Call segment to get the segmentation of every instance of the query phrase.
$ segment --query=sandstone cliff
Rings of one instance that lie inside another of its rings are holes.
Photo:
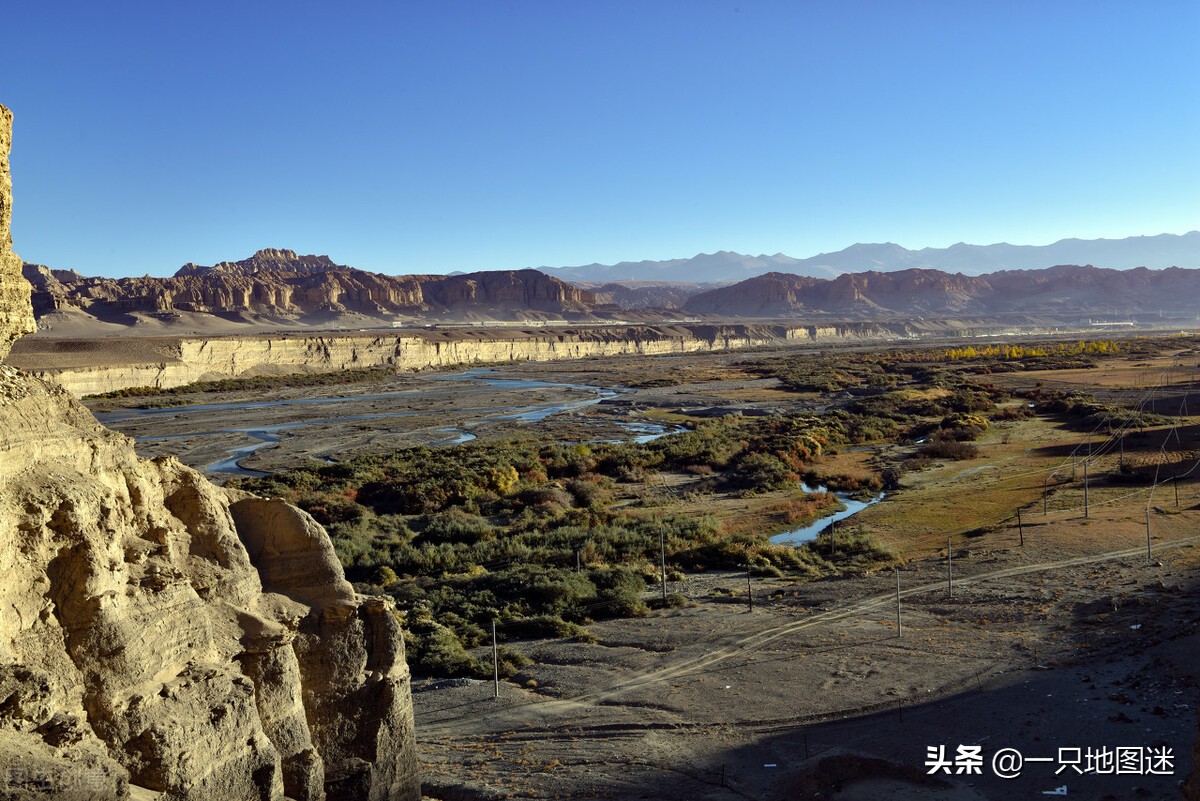
[[[212,800],[419,799],[407,669],[398,625],[386,601],[358,595],[346,581],[325,531],[305,513],[282,502],[223,491],[172,459],[147,462],[138,459],[128,438],[103,428],[64,389],[0,365],[0,626],[0,798]],[[6,275],[0,310],[6,342],[29,327],[28,297]],[[0,263],[19,266],[8,248],[8,175],[4,172]],[[0,115],[0,141],[7,147],[10,115]]]
[[[54,380],[79,397],[134,387],[150,386],[167,388],[199,381],[234,377],[307,372],[329,372],[351,368],[378,367],[400,371],[484,363],[543,361],[632,354],[643,355],[721,351],[768,345],[800,344],[842,340],[886,340],[910,337],[924,331],[946,333],[946,326],[929,326],[923,329],[906,324],[859,323],[848,325],[796,326],[704,325],[620,326],[571,329],[487,330],[463,329],[385,336],[365,334],[158,339],[134,340],[123,352],[103,341],[24,339],[10,357],[10,362],[41,377]]]

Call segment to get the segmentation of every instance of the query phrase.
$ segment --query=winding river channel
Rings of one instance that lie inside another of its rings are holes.
[[[834,493],[845,508],[833,514],[822,517],[810,524],[776,534],[770,538],[771,543],[797,545],[814,540],[829,527],[858,513],[883,499],[886,495],[882,492],[867,500],[860,500],[843,493]],[[802,484],[802,489],[808,493],[816,493],[828,491],[826,487],[820,486],[813,488]]]

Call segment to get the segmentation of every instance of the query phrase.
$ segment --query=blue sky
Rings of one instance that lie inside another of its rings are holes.
[[[260,247],[286,247],[375,271],[395,273],[512,268],[683,257],[722,249],[807,256],[861,242],[894,241],[911,248],[969,243],[1044,244],[1070,235],[1089,239],[1200,229],[1200,3],[1187,2],[761,2],[754,0],[487,2],[39,2],[16,0],[3,8],[0,101],[14,111],[14,245],[23,258],[94,275],[170,274],[182,263],[244,258]]]

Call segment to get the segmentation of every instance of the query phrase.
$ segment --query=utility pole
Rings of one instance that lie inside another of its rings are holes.
[[[836,521],[831,521],[829,526],[830,540],[830,556],[831,558],[836,554],[835,539],[835,531]]]
[[[494,676],[494,699],[498,699],[499,695],[498,649],[496,629],[496,622],[494,619],[492,623]]]
[[[575,572],[578,573],[581,571],[581,567],[580,550],[576,548],[575,555]]]
[[[751,583],[751,565],[748,559],[747,566],[747,587],[748,609],[749,613],[753,611],[753,599]]]
[[[1148,505],[1145,513],[1146,527],[1146,544],[1147,560],[1148,564],[1152,562],[1151,545],[1150,509]]]
[[[1085,518],[1089,518],[1089,493],[1088,470],[1088,462],[1085,460],[1083,465],[1084,469],[1084,504]]]
[[[901,598],[900,597],[900,580],[898,568],[894,568],[896,584],[896,611],[897,633],[898,638],[902,638]]]
[[[1023,548],[1024,543],[1023,534],[1023,525],[1021,515],[1021,509],[1016,507],[1016,513],[1018,524],[1020,544]]]
[[[665,555],[665,534],[660,526],[660,566],[661,590],[662,600],[665,606],[667,597],[666,582]]]
[[[952,598],[952,538],[948,536],[947,545],[947,583],[948,597]]]

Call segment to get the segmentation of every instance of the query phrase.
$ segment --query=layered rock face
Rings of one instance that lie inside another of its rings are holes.
[[[22,261],[12,250],[11,225],[12,191],[8,160],[12,141],[12,113],[0,104],[0,360],[7,355],[13,342],[22,335],[35,330],[30,302],[30,286],[22,276]]]
[[[110,799],[131,797],[205,801],[253,799],[419,799],[408,678],[399,626],[385,600],[359,596],[345,580],[327,535],[307,514],[284,503],[223,491],[171,458],[147,463],[135,456],[130,439],[104,428],[62,388],[0,365],[0,617],[0,798]],[[4,306],[9,319],[23,320],[20,309]]]
[[[239,337],[175,340],[156,349],[153,360],[99,364],[94,344],[86,341],[25,340],[12,355],[13,364],[60,383],[79,397],[133,387],[152,386],[167,388],[202,380],[304,372],[328,372],[354,368],[375,367],[401,371],[485,363],[541,361],[634,354],[647,355],[721,351],[777,344],[826,341],[831,339],[886,340],[908,337],[916,331],[911,325],[858,323],[838,326],[786,326],[708,325],[615,327],[563,330],[429,332],[418,336],[376,336],[372,335]],[[49,356],[60,366],[48,370],[43,367]]]

